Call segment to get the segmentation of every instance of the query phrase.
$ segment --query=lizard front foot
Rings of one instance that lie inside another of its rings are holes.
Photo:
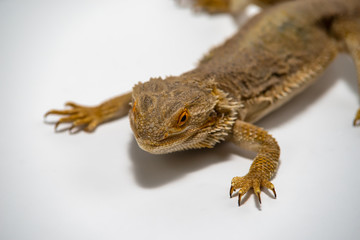
[[[101,109],[98,107],[89,107],[81,106],[71,102],[69,102],[64,105],[71,107],[71,109],[63,110],[50,110],[44,115],[45,119],[48,115],[65,115],[65,117],[60,118],[55,124],[55,131],[58,131],[58,126],[63,123],[71,123],[71,126],[67,129],[72,133],[78,132],[74,130],[78,130],[81,129],[85,131],[90,132],[94,131],[97,126],[102,122],[102,118]]]
[[[357,112],[357,113],[353,122],[353,125],[356,126],[360,126],[360,108]]]
[[[243,177],[235,177],[232,179],[230,191],[230,196],[231,198],[233,193],[236,189],[240,189],[238,192],[238,204],[240,207],[241,203],[241,197],[252,188],[254,189],[254,193],[255,193],[261,205],[261,199],[260,195],[261,191],[261,187],[265,187],[273,191],[275,199],[276,197],[276,193],[274,185],[271,182],[264,178],[259,174],[253,174],[249,173]]]

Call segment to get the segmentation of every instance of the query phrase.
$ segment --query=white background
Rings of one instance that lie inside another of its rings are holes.
[[[254,194],[248,194],[242,207],[237,207],[237,199],[228,197],[231,177],[246,174],[251,162],[246,153],[229,143],[221,144],[214,149],[182,152],[163,156],[151,155],[137,148],[127,118],[101,126],[94,134],[80,133],[72,136],[67,133],[54,133],[53,126],[44,124],[42,115],[51,108],[63,108],[63,103],[68,100],[91,105],[127,91],[138,81],[146,81],[151,77],[176,75],[193,68],[198,60],[209,48],[220,43],[236,31],[236,25],[229,16],[210,17],[205,14],[197,14],[168,0],[74,1],[31,1],[1,0],[0,8],[0,240],[51,239],[250,239],[358,239],[360,232],[360,210],[358,202],[360,195],[359,152],[360,128],[352,127],[352,121],[358,106],[356,72],[350,57],[341,54],[314,86],[285,106],[257,123],[271,132],[281,146],[281,162],[277,176],[273,179],[278,195],[275,201],[269,191],[262,192],[262,206],[258,205]]]

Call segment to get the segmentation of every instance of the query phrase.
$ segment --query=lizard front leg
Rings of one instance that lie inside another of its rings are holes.
[[[241,205],[241,198],[249,189],[253,188],[255,193],[257,196],[260,203],[261,203],[260,192],[261,194],[261,187],[265,187],[273,191],[276,198],[275,186],[269,181],[276,171],[278,164],[280,153],[280,149],[275,139],[263,129],[249,123],[237,120],[233,128],[232,141],[233,142],[238,145],[257,152],[257,154],[252,164],[248,173],[242,177],[235,177],[232,179],[230,191],[230,197],[232,197],[233,192],[237,189],[239,189],[238,196],[238,204]]]
[[[63,110],[51,110],[46,113],[45,118],[49,115],[65,115],[57,121],[55,125],[55,131],[59,125],[63,123],[71,123],[71,128],[70,126],[69,131],[73,133],[73,130],[77,130],[81,129],[88,132],[91,132],[95,130],[97,126],[103,123],[120,118],[128,114],[130,108],[130,104],[132,96],[132,92],[116,97],[104,102],[98,106],[90,107],[83,106],[70,102],[69,102],[64,105],[71,107],[71,109]]]

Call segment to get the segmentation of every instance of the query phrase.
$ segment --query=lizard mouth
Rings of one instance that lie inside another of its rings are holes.
[[[188,148],[186,143],[189,138],[192,136],[188,136],[186,135],[181,137],[179,136],[171,136],[160,141],[155,141],[147,139],[142,139],[135,136],[135,138],[140,148],[150,153],[155,154],[163,154],[184,150]]]
[[[193,129],[194,130],[189,130],[180,134],[171,135],[159,141],[155,141],[151,139],[143,139],[135,135],[135,138],[140,148],[150,153],[155,154],[163,154],[180,151],[189,149],[193,149],[203,147],[198,144],[203,141],[206,137],[206,132]]]

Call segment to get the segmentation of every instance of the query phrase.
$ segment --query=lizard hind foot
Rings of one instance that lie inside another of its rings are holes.
[[[59,115],[64,116],[55,122],[55,132],[61,132],[67,130],[71,133],[76,133],[82,130],[87,131],[85,132],[90,132],[94,131],[97,126],[101,123],[101,115],[97,107],[86,107],[70,102],[69,102],[64,105],[70,107],[70,109],[60,110],[51,110],[44,114],[44,118],[50,115]],[[59,131],[58,127],[64,123],[71,123],[70,127]]]
[[[360,108],[357,112],[357,113],[353,122],[353,125],[356,126],[360,126]]]
[[[251,176],[250,174],[247,175],[243,177],[234,177],[232,180],[230,190],[230,196],[231,198],[233,194],[236,189],[239,189],[238,194],[238,204],[240,207],[241,203],[241,199],[252,187],[254,191],[254,192],[257,197],[260,204],[261,204],[261,199],[260,195],[261,191],[261,187],[265,187],[269,189],[273,192],[275,198],[277,197],[274,185],[269,181],[265,179],[258,175]]]
[[[190,5],[196,11],[202,11],[206,12],[210,14],[227,13],[231,12],[230,11],[230,0],[178,0],[179,4],[185,6]]]

